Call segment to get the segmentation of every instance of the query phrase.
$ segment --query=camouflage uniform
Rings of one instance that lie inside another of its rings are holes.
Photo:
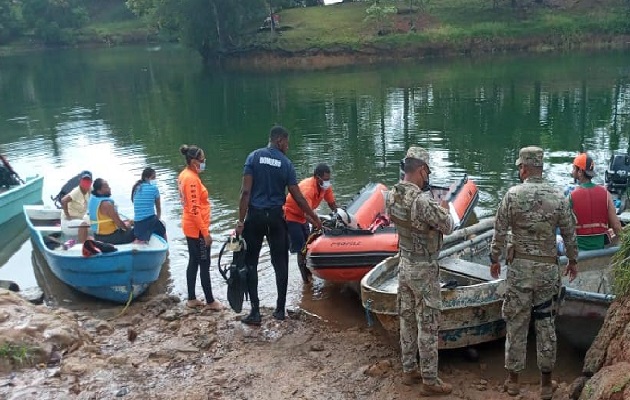
[[[417,371],[416,353],[419,351],[421,362],[421,375],[425,384],[434,385],[437,381],[438,345],[438,327],[441,304],[439,278],[439,269],[436,258],[441,248],[443,235],[451,233],[453,229],[453,221],[448,211],[441,207],[430,197],[423,194],[418,186],[410,182],[401,181],[393,187],[388,197],[387,208],[391,218],[396,226],[399,238],[399,285],[398,294],[400,321],[400,336],[403,372]],[[427,151],[418,147],[411,147],[407,153],[407,158],[416,158],[428,164],[429,156]]]
[[[507,253],[508,266],[507,275],[507,289],[503,306],[503,316],[507,324],[507,331],[505,349],[505,368],[512,372],[522,371],[525,367],[527,336],[531,316],[535,321],[538,366],[542,373],[552,372],[556,357],[556,337],[554,319],[554,306],[560,287],[560,272],[557,264],[556,227],[560,229],[569,259],[577,259],[577,249],[575,231],[575,220],[568,203],[561,191],[543,181],[541,177],[529,177],[521,184],[510,188],[500,204],[496,214],[495,232],[491,246],[491,260],[499,260],[506,243],[507,230],[511,227],[512,234]],[[536,147],[521,148],[516,165],[543,166],[543,150]]]

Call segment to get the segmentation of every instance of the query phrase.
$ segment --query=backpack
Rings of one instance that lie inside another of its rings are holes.
[[[64,184],[59,192],[56,196],[50,196],[58,210],[62,208],[61,202],[62,198],[79,185],[81,177],[81,173],[80,173],[70,179]]]

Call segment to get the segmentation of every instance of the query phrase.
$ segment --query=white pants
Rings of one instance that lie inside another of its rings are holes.
[[[88,215],[84,215],[82,219],[65,219],[65,215],[61,220],[61,226],[62,232],[65,236],[74,237],[78,237],[78,228],[81,226],[86,226],[89,230],[90,224],[90,219]]]

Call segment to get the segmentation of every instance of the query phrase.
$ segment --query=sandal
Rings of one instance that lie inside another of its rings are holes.
[[[187,300],[186,306],[189,308],[199,308],[204,306],[205,304],[201,301],[197,299]]]

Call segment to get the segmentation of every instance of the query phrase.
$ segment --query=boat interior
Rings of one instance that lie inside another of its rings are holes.
[[[38,206],[26,206],[25,211],[34,229],[39,232],[42,236],[45,246],[50,250],[61,255],[70,256],[83,257],[83,246],[74,242],[75,237],[68,237],[64,235],[61,229],[61,210],[54,208]],[[116,251],[135,250],[164,250],[168,245],[164,240],[153,234],[148,243],[141,242],[115,245]]]

